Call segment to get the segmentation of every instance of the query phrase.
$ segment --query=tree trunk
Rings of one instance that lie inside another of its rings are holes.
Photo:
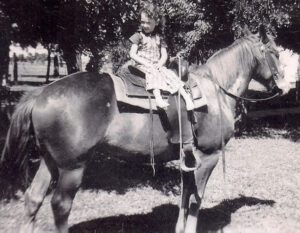
[[[297,102],[299,102],[300,98],[300,81],[296,81],[296,85],[295,100]]]
[[[18,83],[18,60],[15,52],[13,55],[13,77],[14,85],[17,85]]]
[[[58,55],[56,52],[53,59],[53,66],[54,68],[53,73],[53,77],[58,77],[59,75],[59,66]]]
[[[82,54],[78,52],[76,52],[76,66],[78,67],[79,71],[82,71],[82,61],[81,56]]]
[[[10,42],[7,38],[1,37],[0,42],[0,79],[0,84],[6,83],[8,81],[9,65],[9,50]]]
[[[298,79],[296,81],[296,101],[297,103],[300,99],[300,57],[299,55],[298,62],[298,66],[297,73]]]
[[[63,57],[66,63],[67,69],[68,74],[71,74],[77,72],[81,70],[81,59],[79,57],[79,53],[72,49],[65,49],[63,47]]]
[[[46,79],[46,83],[49,83],[50,70],[51,60],[51,48],[50,46],[46,49],[48,50],[47,63],[47,68]]]

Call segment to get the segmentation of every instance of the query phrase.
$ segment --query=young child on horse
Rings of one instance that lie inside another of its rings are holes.
[[[172,94],[176,92],[180,92],[184,99],[186,104],[186,109],[189,111],[194,109],[194,104],[189,94],[184,89],[184,84],[174,72],[165,67],[168,58],[166,42],[164,40],[159,29],[160,25],[160,15],[157,7],[150,3],[145,3],[140,11],[141,29],[129,38],[132,43],[130,54],[130,58],[136,62],[135,67],[145,73],[146,83],[146,90],[152,90],[158,107],[163,109],[170,105],[161,97],[161,91],[166,91]]]

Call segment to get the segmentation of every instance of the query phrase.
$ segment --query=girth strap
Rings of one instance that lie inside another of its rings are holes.
[[[148,92],[149,107],[150,107],[149,111],[150,121],[150,152],[150,163],[152,167],[153,172],[153,176],[155,176],[155,161],[154,146],[153,129],[154,131],[153,123],[154,125],[153,116],[153,112],[151,100],[150,94]]]

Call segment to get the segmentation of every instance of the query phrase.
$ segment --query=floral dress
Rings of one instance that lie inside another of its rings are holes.
[[[145,73],[146,83],[146,90],[158,89],[169,92],[172,94],[178,91],[178,89],[184,85],[184,84],[174,72],[170,70],[163,66],[160,70],[150,68],[140,64],[135,64],[137,68]],[[158,63],[161,57],[161,53],[160,52],[162,47],[167,47],[165,41],[158,35],[160,34],[154,33],[146,34],[142,32],[138,32],[130,37],[130,41],[134,44],[138,45],[137,55],[148,61],[149,63],[154,64]]]

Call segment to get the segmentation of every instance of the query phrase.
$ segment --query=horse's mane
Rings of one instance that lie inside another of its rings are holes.
[[[254,66],[256,62],[255,58],[260,55],[257,54],[258,50],[254,49],[255,45],[260,42],[259,37],[255,34],[253,34],[248,36],[238,39],[229,46],[225,48],[218,51],[209,58],[206,64],[210,69],[215,78],[222,82],[222,77],[236,77],[237,72],[240,70],[248,71]],[[234,68],[238,68],[238,70]]]
[[[248,44],[249,46],[249,43],[259,42],[259,39],[257,35],[253,34],[251,35],[240,38],[236,40],[229,46],[225,48],[221,49],[213,54],[208,60],[209,61],[216,58],[217,57],[223,56],[224,53],[228,53],[227,52],[240,46],[241,47],[245,47],[245,44]]]

